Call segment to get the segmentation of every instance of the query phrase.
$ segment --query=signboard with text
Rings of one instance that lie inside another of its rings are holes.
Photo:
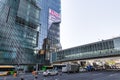
[[[48,30],[52,24],[52,23],[56,22],[60,22],[61,20],[61,15],[55,11],[51,9],[49,9],[49,17],[48,26]]]

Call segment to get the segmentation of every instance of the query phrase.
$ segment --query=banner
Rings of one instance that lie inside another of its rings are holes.
[[[56,22],[60,22],[61,20],[61,15],[55,11],[51,9],[49,9],[49,17],[48,26],[48,30],[52,24],[52,23]]]

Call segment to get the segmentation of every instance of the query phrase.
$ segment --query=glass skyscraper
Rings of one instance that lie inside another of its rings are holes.
[[[45,63],[45,61],[49,61],[50,59],[50,53],[58,51],[61,49],[60,38],[60,30],[61,14],[61,0],[40,0],[41,11],[40,15],[41,15],[40,19],[41,27],[39,35],[38,48],[40,51],[39,50],[40,56],[40,61],[41,63]]]
[[[36,4],[40,1],[38,0],[0,0],[0,64],[34,64],[38,62],[36,55],[36,53],[35,49],[38,45],[38,39],[40,23],[39,18],[40,20],[40,7]]]

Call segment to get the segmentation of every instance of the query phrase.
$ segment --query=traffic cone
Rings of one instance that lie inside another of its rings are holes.
[[[17,75],[17,73],[14,73],[13,76],[16,77]]]
[[[35,71],[34,71],[32,73],[35,77]]]

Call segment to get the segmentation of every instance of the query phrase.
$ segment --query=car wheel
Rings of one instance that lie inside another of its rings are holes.
[[[48,73],[48,76],[50,76],[50,73]]]

